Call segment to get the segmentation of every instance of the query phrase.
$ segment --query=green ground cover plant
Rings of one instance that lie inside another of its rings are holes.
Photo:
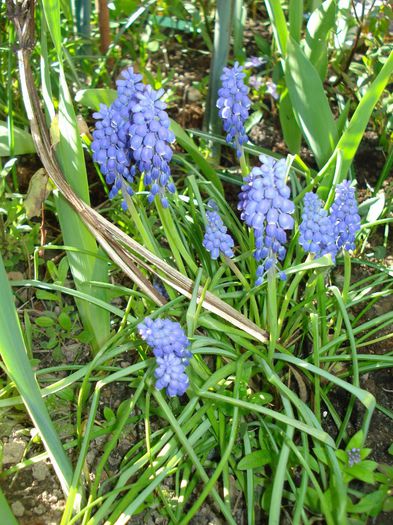
[[[209,523],[208,512],[225,524],[363,524],[387,517],[393,508],[392,445],[384,442],[383,460],[375,455],[373,437],[378,416],[392,429],[393,412],[367,381],[393,365],[393,312],[390,306],[393,287],[391,259],[392,186],[391,97],[387,91],[393,70],[393,56],[387,35],[390,7],[380,2],[270,2],[219,0],[121,2],[100,6],[89,21],[90,3],[77,2],[73,12],[67,1],[8,2],[2,7],[7,16],[0,68],[3,81],[0,91],[0,154],[3,161],[0,182],[0,302],[0,414],[3,439],[0,502],[0,513],[9,524],[28,519],[12,499],[12,491],[24,474],[41,463],[51,464],[65,503],[55,516],[60,525],[147,523],[152,516],[170,524]],[[168,39],[187,50],[197,43],[210,63],[209,75],[192,85],[206,111],[198,130],[177,122],[176,70],[169,64]],[[370,126],[376,134],[384,164],[363,183],[354,162],[362,140]],[[281,153],[253,143],[254,130],[265,127],[271,109],[285,144]],[[26,154],[38,164],[28,186],[22,179],[19,167]],[[254,56],[248,50],[247,30],[259,16],[268,33],[253,35]],[[22,440],[24,452],[10,462],[11,446]]]

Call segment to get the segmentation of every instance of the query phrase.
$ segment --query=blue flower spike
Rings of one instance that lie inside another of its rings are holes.
[[[179,323],[166,319],[154,319],[147,318],[138,325],[139,333],[144,341],[152,348],[157,364],[155,371],[156,383],[156,388],[160,390],[166,388],[167,394],[171,397],[183,395],[186,391],[189,385],[189,380],[185,371],[192,355],[189,349],[190,343]]]
[[[330,210],[330,215],[323,207],[323,202],[319,199],[317,195],[311,192],[307,193],[304,198],[304,206],[302,214],[302,221],[299,227],[300,236],[299,242],[306,252],[309,252],[319,257],[329,253],[332,257],[333,261],[335,261],[336,256],[341,249],[348,251],[355,249],[355,237],[360,228],[360,217],[358,213],[358,206],[355,197],[355,190],[350,185],[350,181],[345,181],[336,187],[336,196]]]
[[[287,167],[284,159],[277,160],[262,154],[259,158],[262,166],[253,168],[249,176],[245,177],[239,199],[238,208],[241,212],[241,217],[249,227],[254,230],[255,248],[254,256],[257,262],[261,263],[257,270],[256,286],[262,284],[266,271],[271,275],[277,269],[278,261],[283,261],[286,254],[285,244],[287,240],[286,230],[292,230],[294,225],[293,214],[295,208],[293,203],[290,199],[290,190],[285,181]],[[281,271],[278,275],[282,281],[286,279],[285,273]]]
[[[316,194],[310,192],[305,194],[304,199],[304,206],[302,214],[302,221],[299,227],[300,236],[298,241],[306,252],[313,253],[317,258],[330,253],[334,261],[337,251],[334,233],[328,213],[323,207],[323,203]]]
[[[212,199],[207,203],[210,209],[206,213],[208,223],[206,229],[203,241],[203,245],[210,254],[211,258],[214,260],[218,259],[220,253],[223,253],[226,257],[231,258],[234,256],[233,250],[234,244],[233,238],[227,233],[227,229],[218,213],[218,206]]]
[[[172,158],[173,153],[170,145],[176,140],[173,132],[169,129],[170,121],[165,109],[166,105],[161,99],[164,89],[156,91],[148,85],[144,91],[136,95],[137,101],[131,105],[132,120],[133,124],[129,127],[130,144],[132,155],[140,172],[144,174],[144,183],[150,186],[149,202],[153,201],[158,194],[164,207],[168,206],[165,194],[166,188],[171,194],[175,192],[174,184],[169,181],[171,173],[169,164]]]
[[[156,91],[142,83],[142,75],[136,74],[131,67],[121,73],[121,77],[117,82],[117,99],[108,107],[102,104],[99,112],[94,113],[93,117],[97,120],[92,142],[93,160],[98,163],[108,185],[112,186],[109,197],[113,198],[121,191],[124,197],[126,192],[130,195],[134,194],[131,186],[138,172],[144,176],[144,182],[149,188],[148,202],[152,202],[157,195],[164,207],[168,207],[168,201],[165,195],[166,189],[171,193],[175,193],[175,186],[170,180],[171,172],[169,164],[173,155],[171,145],[175,140],[173,132],[169,129],[170,123],[165,104],[161,99],[164,93],[163,89]],[[124,198],[122,203],[123,209],[128,209]]]
[[[334,233],[338,250],[342,249],[348,251],[355,250],[355,238],[356,234],[360,229],[360,217],[358,213],[358,206],[355,197],[355,192],[354,188],[350,186],[350,182],[346,180],[336,186],[336,196],[331,208],[330,215],[331,223]]]
[[[226,142],[235,147],[237,157],[240,158],[242,154],[242,145],[248,141],[244,125],[245,121],[248,117],[251,103],[248,94],[249,89],[244,83],[245,74],[242,67],[236,61],[233,68],[225,67],[221,76],[222,87],[219,89],[218,94],[217,106],[219,110],[219,115],[223,122],[223,127],[226,134]]]

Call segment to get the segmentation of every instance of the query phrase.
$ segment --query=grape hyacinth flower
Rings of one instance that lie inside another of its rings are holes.
[[[189,379],[185,372],[187,366],[192,355],[189,349],[190,343],[179,323],[166,319],[154,319],[147,318],[137,326],[141,336],[152,349],[156,359],[157,366],[155,370],[156,386],[159,389],[166,388],[167,394],[172,397],[178,395],[183,395],[189,386]]]
[[[137,171],[144,175],[144,183],[150,187],[149,202],[153,201],[158,194],[164,207],[168,206],[165,189],[174,194],[175,186],[169,179],[171,173],[169,164],[172,157],[172,150],[170,146],[175,140],[173,132],[169,129],[170,121],[165,109],[167,105],[161,100],[164,90],[156,91],[142,83],[142,76],[134,72],[132,67],[122,72],[122,76],[117,82],[117,99],[108,107],[101,104],[100,111],[92,115],[98,120],[93,135],[92,149],[93,153],[93,160],[99,164],[108,184],[113,186],[109,195],[111,199],[121,190],[124,196],[126,192],[132,196],[131,185],[134,181]],[[124,199],[122,203],[123,209],[128,208]]]
[[[266,88],[267,86],[266,92],[271,95],[274,100],[278,100],[279,99],[279,95],[277,91],[277,86],[273,81],[269,81],[267,82],[266,83]]]
[[[258,68],[264,64],[266,63],[266,59],[262,58],[263,57],[252,56],[251,57],[247,59],[244,65],[244,68],[247,69]]]
[[[326,254],[331,254],[333,261],[340,250],[355,250],[355,237],[356,233],[360,228],[360,219],[354,189],[350,187],[350,181],[345,181],[336,187],[336,197],[331,207],[330,215],[323,208],[323,204],[316,194],[310,192],[305,195],[304,200],[304,206],[302,216],[302,222],[299,227],[300,235],[299,242],[305,251],[312,253],[318,258]]]
[[[262,85],[262,81],[259,77],[255,75],[251,75],[248,82],[251,87],[256,90],[259,90]]]
[[[334,233],[328,212],[323,208],[323,204],[316,194],[309,192],[304,195],[304,206],[302,214],[302,221],[299,227],[300,236],[299,243],[303,248],[307,252],[313,253],[316,257],[320,257],[326,254],[331,254],[333,261],[337,252]]]
[[[203,241],[203,245],[210,254],[212,259],[216,260],[219,256],[220,251],[227,257],[232,258],[234,254],[233,253],[234,242],[231,236],[227,233],[227,229],[218,213],[218,206],[214,201],[210,200],[207,205],[211,208],[206,214],[208,222]]]
[[[361,461],[360,452],[360,448],[353,448],[347,451],[348,461],[349,466],[351,467]]]
[[[355,250],[355,237],[356,233],[360,228],[360,217],[358,213],[358,208],[355,196],[355,190],[350,186],[350,182],[346,180],[337,186],[336,191],[336,196],[331,208],[330,214],[330,218],[338,250],[342,249],[347,250]]]
[[[226,134],[226,142],[235,147],[237,157],[240,158],[242,153],[242,146],[248,139],[245,131],[244,124],[249,114],[250,100],[248,96],[249,89],[244,83],[245,74],[241,66],[236,61],[233,68],[225,67],[221,76],[222,87],[219,89],[218,94],[217,106],[219,110],[219,115],[223,121],[223,127]]]
[[[144,183],[150,185],[149,203],[153,201],[156,195],[159,195],[163,206],[167,207],[168,203],[164,193],[167,188],[171,193],[175,193],[175,185],[169,181],[171,172],[169,164],[172,158],[172,150],[170,146],[175,140],[173,132],[169,129],[170,123],[169,117],[165,110],[166,104],[160,100],[164,92],[163,88],[157,91],[147,85],[144,91],[136,94],[137,99],[130,107],[133,122],[129,129],[130,143],[133,157],[140,172],[144,174]]]
[[[107,184],[113,186],[108,196],[111,198],[115,197],[120,190],[124,193],[126,190],[131,196],[133,192],[130,186],[134,180],[135,170],[131,164],[131,155],[127,148],[127,133],[126,124],[120,115],[114,109],[112,104],[109,108],[101,103],[100,111],[93,114],[93,118],[97,119],[95,130],[93,132],[93,139],[91,147],[93,152],[93,160],[99,164],[102,173],[105,177]],[[126,210],[126,204],[123,199],[122,207]]]
[[[157,292],[161,294],[165,299],[169,300],[169,296],[161,280],[157,279],[156,278],[153,282],[153,286]]]
[[[238,208],[241,212],[241,217],[249,227],[253,229],[255,240],[255,248],[254,257],[260,264],[257,270],[256,286],[261,285],[265,273],[274,270],[277,266],[277,261],[282,261],[286,253],[285,244],[287,240],[286,230],[292,230],[294,221],[291,215],[294,211],[294,205],[290,198],[290,190],[285,181],[286,171],[286,163],[284,159],[278,160],[262,155],[259,158],[262,163],[260,167],[254,167],[249,176],[245,178],[239,198]],[[285,273],[281,271],[279,275],[282,280],[286,279]]]

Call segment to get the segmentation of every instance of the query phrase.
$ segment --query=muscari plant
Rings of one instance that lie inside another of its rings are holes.
[[[93,114],[97,121],[92,143],[93,159],[99,164],[108,184],[112,186],[109,197],[114,198],[119,191],[133,195],[132,183],[138,173],[149,190],[148,199],[149,204],[158,196],[165,208],[169,205],[166,192],[175,193],[175,185],[170,179],[171,144],[175,140],[162,98],[164,90],[156,91],[142,82],[142,76],[129,67],[117,82],[117,97],[110,106],[101,105],[100,112]],[[266,274],[270,283],[278,277],[284,282],[288,277],[278,266],[286,257],[287,231],[293,230],[295,205],[290,198],[290,189],[287,184],[287,163],[262,154],[259,158],[261,164],[244,177],[238,204],[242,219],[252,232],[255,246],[253,255],[257,263],[255,286],[261,286]],[[304,250],[318,257],[329,254],[334,262],[339,250],[355,250],[355,236],[361,227],[354,191],[349,182],[345,181],[336,187],[336,196],[329,214],[318,195],[311,192],[305,193],[299,241]],[[156,360],[155,376],[157,389],[166,388],[168,396],[183,395],[190,383],[185,371],[192,354],[188,350],[189,342],[180,325],[167,319],[147,319],[138,326],[139,333],[152,349]],[[222,85],[218,92],[217,104],[228,144],[234,148],[238,159],[244,158],[243,145],[249,140],[244,128],[250,105],[243,69],[237,61],[233,67],[225,67],[221,77]],[[220,254],[228,258],[234,257],[234,242],[219,214],[217,204],[211,199],[207,205],[206,217],[207,223],[202,244],[209,253],[212,260],[217,260]],[[122,207],[127,210],[127,202],[123,196]]]
[[[247,153],[262,153],[246,143],[244,123],[249,104],[240,66],[226,72],[229,85],[223,85],[222,115],[230,143],[234,146],[242,168],[243,181],[227,173],[219,175],[225,180],[243,185],[240,211],[245,217],[242,224],[225,201],[218,179],[187,134],[182,134],[166,114],[161,92],[144,85],[141,77],[128,70],[118,82],[114,104],[100,108],[91,150],[111,189],[110,198],[122,193],[124,209],[130,209],[135,226],[119,211],[120,221],[154,253],[194,281],[189,303],[177,295],[159,270],[153,284],[169,297],[168,303],[156,311],[145,296],[125,287],[120,290],[130,297],[125,311],[78,291],[62,287],[61,292],[93,303],[120,318],[118,333],[103,345],[92,361],[74,369],[65,380],[53,382],[41,392],[50,397],[68,387],[79,389],[77,408],[77,438],[68,445],[78,450],[77,463],[66,479],[71,488],[62,523],[124,523],[156,494],[172,523],[188,524],[209,494],[228,523],[235,523],[230,496],[233,475],[246,500],[248,524],[256,522],[255,509],[261,505],[273,525],[280,522],[281,502],[285,500],[294,523],[310,521],[310,515],[321,517],[328,523],[345,523],[348,491],[345,469],[351,468],[348,451],[342,466],[340,450],[334,450],[348,440],[348,424],[355,397],[365,406],[363,437],[345,450],[359,449],[363,460],[363,444],[374,406],[372,396],[359,388],[359,374],[374,369],[377,361],[357,353],[357,349],[372,343],[377,331],[391,321],[389,313],[365,322],[371,303],[381,295],[380,287],[391,285],[382,271],[375,280],[364,278],[360,284],[351,284],[351,260],[346,249],[352,249],[358,221],[347,221],[355,207],[344,184],[341,199],[339,187],[357,148],[350,135],[362,136],[359,130],[389,68],[384,67],[374,88],[333,152],[335,133],[326,133],[329,147],[322,143],[323,125],[314,136],[306,118],[303,132],[318,156],[320,167],[332,152],[329,166],[316,175],[291,156],[286,161],[264,156],[259,167],[250,169]],[[269,328],[269,344],[203,311],[203,296],[211,291],[261,328]],[[147,435],[124,456],[118,473],[105,480],[106,463],[122,432],[135,422],[135,408],[142,410]],[[134,393],[123,401],[114,417],[99,428],[95,425],[103,387],[126,380]],[[287,64],[290,94],[297,91],[290,81],[298,64],[303,78],[312,79],[295,44],[290,42]],[[85,454],[99,434],[109,438],[92,477],[86,469]],[[331,167],[337,160],[337,174],[328,197],[325,186],[318,194],[322,201],[311,210],[305,195],[323,180],[333,180]],[[329,272],[334,256],[339,264],[343,248],[345,269],[342,292],[333,285]],[[338,414],[329,396],[333,387],[342,389],[350,395],[347,413]],[[325,406],[338,433],[334,440],[321,427],[321,406]],[[117,357],[136,352],[142,357],[124,369],[116,366]],[[175,498],[162,489],[163,479],[176,472]],[[190,156],[172,155],[173,136],[170,127]],[[44,2],[50,33],[57,37],[53,8]],[[171,186],[170,171],[185,171],[184,185]],[[334,228],[328,231],[308,224],[324,216]],[[278,38],[284,57],[287,37],[285,23]],[[391,356],[378,356],[378,367],[391,365]],[[349,318],[347,307],[362,307],[354,321]],[[312,398],[306,402],[302,382],[312,386]],[[150,360],[138,335],[153,349],[154,360]],[[161,417],[158,429],[149,428],[151,415]],[[196,500],[190,498],[199,480],[204,486]],[[90,480],[86,503],[83,499],[83,479]],[[17,398],[1,400],[6,408],[18,404]],[[158,389],[165,388],[172,399],[169,405]],[[142,193],[145,184],[151,207],[146,206]],[[75,504],[79,489],[82,500],[81,511]],[[45,377],[45,370],[37,372],[38,379]],[[151,388],[153,368],[156,387]],[[153,215],[156,206],[160,221]],[[302,392],[299,397],[294,380]],[[186,510],[184,502],[193,501]]]

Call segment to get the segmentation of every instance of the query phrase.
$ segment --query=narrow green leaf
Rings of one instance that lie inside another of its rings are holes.
[[[300,41],[301,32],[303,21],[303,0],[289,0],[289,15],[288,13],[289,20],[289,31],[291,36],[296,42]]]
[[[2,525],[18,525],[18,522],[14,516],[1,488],[0,489],[0,512],[2,523]]]
[[[280,1],[274,0],[265,0],[265,3],[272,26],[274,36],[277,43],[278,48],[282,57],[285,57],[287,50],[288,31],[284,14]]]
[[[6,368],[7,373],[15,384],[29,413],[32,420],[40,435],[64,491],[67,492],[72,479],[72,469],[69,460],[64,451],[61,443],[50,418],[28,358],[24,340],[14,304],[14,300],[4,267],[3,260],[0,254],[0,284],[1,296],[0,303],[1,307],[0,326],[0,354]]]
[[[204,157],[200,154],[198,147],[185,130],[178,124],[175,121],[171,120],[171,129],[175,135],[177,141],[192,157],[195,162],[199,167],[201,171],[208,180],[212,182],[218,191],[223,195],[224,195],[222,184],[216,172]]]
[[[61,37],[60,14],[60,5],[59,0],[43,0],[43,6],[47,24],[55,47],[56,52],[60,57],[61,53]]]
[[[285,73],[286,81],[294,112],[303,134],[313,153],[319,166],[323,166],[331,155],[337,142],[337,130],[321,80],[317,71],[296,42],[290,37],[288,41],[288,55],[286,61]]]
[[[367,90],[365,94],[359,103],[344,133],[341,137],[335,149],[342,154],[342,162],[340,168],[340,172],[337,179],[337,183],[342,182],[345,178],[354,158],[373,110],[388,82],[393,72],[393,52],[392,52],[379,73]],[[322,185],[330,189],[333,178],[333,174],[329,172],[322,182]]]
[[[218,115],[218,109],[216,105],[219,87],[221,82],[220,77],[224,68],[227,64],[229,50],[234,8],[234,0],[216,0],[216,6],[214,36],[214,48],[211,61],[209,80],[209,85],[203,126],[205,130],[215,133],[219,133],[221,129],[221,121]],[[213,144],[213,150],[215,155],[219,156],[220,148]]]

